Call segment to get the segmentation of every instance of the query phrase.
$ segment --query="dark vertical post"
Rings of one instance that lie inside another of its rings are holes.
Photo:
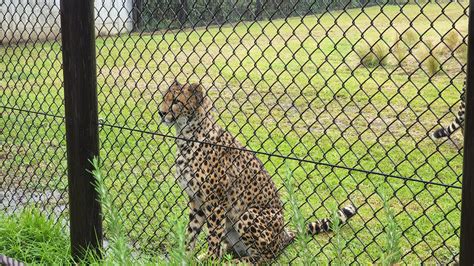
[[[142,2],[142,0],[134,0],[133,3],[132,15],[133,23],[133,31],[137,31],[140,29],[141,23]]]
[[[95,39],[94,14],[94,0],[60,0],[61,18],[62,48],[63,62],[66,127],[67,153],[70,224],[70,234],[73,258],[78,259],[83,257],[85,249],[99,252],[102,243],[102,229],[98,196],[93,185],[94,177],[86,170],[92,168],[88,161],[98,154],[98,112],[96,74]]]
[[[467,71],[466,106],[464,138],[464,155],[462,187],[461,218],[460,263],[462,265],[474,265],[474,40],[472,39],[474,35],[474,0],[470,0],[469,13],[469,23],[468,36],[471,36],[468,40],[468,54]]]

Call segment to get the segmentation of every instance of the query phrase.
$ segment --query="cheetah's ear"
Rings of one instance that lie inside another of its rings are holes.
[[[192,84],[191,84],[189,89],[193,96],[196,97],[197,103],[201,104],[204,97],[204,91],[203,87],[200,84],[194,83]]]
[[[177,80],[176,78],[171,85],[170,87],[173,87],[182,88],[182,86]]]

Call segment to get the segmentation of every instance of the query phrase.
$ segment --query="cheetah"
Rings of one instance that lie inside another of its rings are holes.
[[[250,151],[236,140],[236,138],[217,124],[211,113],[212,103],[205,94],[203,87],[198,84],[181,84],[176,81],[164,92],[163,101],[159,107],[159,114],[164,124],[173,125],[176,131],[177,152],[175,161],[177,182],[189,197],[189,220],[186,245],[188,251],[194,250],[197,238],[206,223],[208,230],[208,257],[219,260],[223,254],[223,243],[229,251],[238,256],[238,262],[257,264],[269,262],[285,247],[291,243],[296,235],[285,227],[282,202],[275,184],[254,152]],[[308,224],[308,234],[312,235],[331,230],[331,221],[326,218]],[[338,210],[340,222],[344,223],[357,212],[355,207],[350,205]]]

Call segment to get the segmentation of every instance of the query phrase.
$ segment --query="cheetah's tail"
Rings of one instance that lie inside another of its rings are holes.
[[[332,225],[331,226],[332,221],[328,218],[323,218],[325,219],[317,220],[316,222],[312,222],[308,224],[308,233],[312,235],[318,234],[318,233],[331,231]],[[339,210],[338,209],[339,224],[341,225],[347,222],[347,220],[356,214],[357,209],[352,205],[348,205]]]

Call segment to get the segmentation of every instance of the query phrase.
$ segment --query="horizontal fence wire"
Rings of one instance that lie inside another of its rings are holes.
[[[251,151],[256,154],[265,155],[271,157],[275,157],[303,162],[308,163],[325,166],[333,168],[338,168],[346,170],[359,172],[363,173],[404,180],[406,181],[417,182],[423,183],[427,185],[433,185],[440,186],[448,188],[452,188],[461,189],[461,187],[459,186],[452,185],[427,181],[410,178],[387,174],[374,171],[371,171],[343,166],[335,165],[322,162],[318,162],[304,159],[281,155],[282,154],[273,154],[265,152]],[[119,126],[105,123],[101,122],[98,126],[105,126],[122,130],[126,130],[131,131],[147,134],[159,136],[164,138],[168,138],[176,140],[184,140],[189,142],[193,142],[203,144],[207,144],[218,147],[231,149],[235,150],[248,151],[247,149],[243,148],[232,147],[215,143],[203,141],[188,139],[180,137],[153,132]]]
[[[95,1],[100,153],[109,193],[118,208],[134,254],[166,258],[179,246],[175,231],[178,224],[187,224],[190,209],[186,188],[179,187],[176,171],[177,143],[256,156],[270,175],[281,198],[286,229],[297,230],[294,217],[298,212],[305,224],[330,215],[339,207],[350,203],[357,207],[357,214],[336,233],[319,234],[309,240],[303,252],[300,241],[291,245],[271,259],[280,264],[309,262],[336,263],[339,257],[348,263],[380,263],[386,259],[388,246],[387,227],[391,219],[387,212],[387,204],[399,229],[400,260],[405,263],[452,263],[458,261],[462,164],[462,134],[456,131],[448,137],[433,140],[430,135],[454,121],[464,84],[467,53],[467,1],[361,1],[205,0],[124,0],[119,1]],[[8,213],[18,212],[31,204],[67,228],[67,176],[59,13],[59,3],[47,0],[44,4],[15,0],[1,6],[0,85],[1,94],[0,143],[0,209]],[[175,81],[185,84],[199,83],[212,106],[211,113],[221,128],[234,136],[243,146],[235,146],[206,139],[195,139],[179,136],[177,131],[163,123],[160,115],[165,93]],[[206,232],[202,232],[196,243],[196,255],[207,254]]]

